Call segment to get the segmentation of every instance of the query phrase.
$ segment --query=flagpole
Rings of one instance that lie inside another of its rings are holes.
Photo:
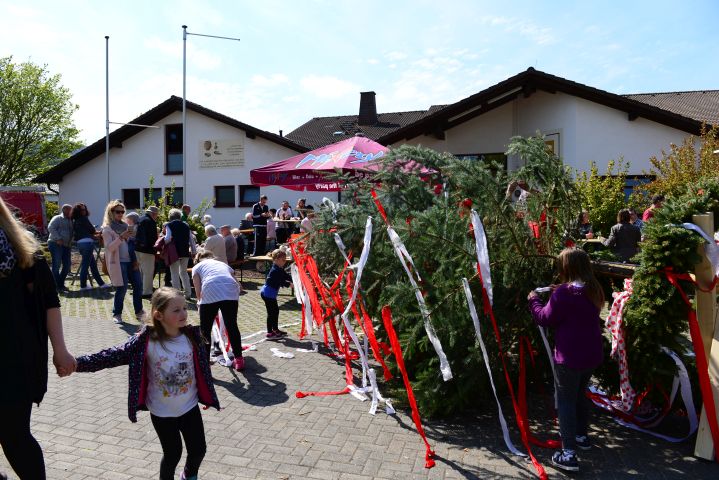
[[[183,79],[182,94],[182,141],[183,145],[182,149],[183,167],[183,203],[189,203],[189,197],[187,187],[187,131],[186,108],[186,67],[187,63],[186,56],[187,36],[192,35],[202,37],[239,41],[239,38],[211,35],[195,33],[191,33],[187,31],[187,25],[182,25],[183,35],[183,70],[182,75]]]
[[[105,154],[106,166],[107,198],[108,204],[111,199],[110,182],[109,151],[109,128],[110,124],[109,117],[109,36],[105,36],[106,42],[106,123],[105,127],[106,132],[105,139]]]

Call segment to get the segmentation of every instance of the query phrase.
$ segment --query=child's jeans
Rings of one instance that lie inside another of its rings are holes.
[[[175,476],[175,471],[182,455],[182,443],[181,434],[184,439],[187,452],[186,464],[184,468],[185,477],[196,476],[206,451],[205,433],[199,406],[196,406],[180,417],[158,417],[151,414],[151,420],[161,443],[163,454],[160,469],[160,480],[173,480]]]
[[[588,434],[589,406],[585,392],[592,374],[593,369],[577,370],[558,364],[556,366],[559,426],[563,449],[570,450],[576,450],[576,436],[583,436]]]

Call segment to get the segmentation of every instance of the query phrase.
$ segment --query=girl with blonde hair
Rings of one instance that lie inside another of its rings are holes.
[[[160,466],[160,480],[174,479],[175,470],[182,456],[182,437],[187,450],[186,463],[180,478],[188,480],[197,479],[198,471],[206,452],[205,432],[198,403],[220,409],[199,327],[188,325],[186,302],[181,292],[173,288],[161,287],[153,293],[151,301],[152,309],[148,324],[124,343],[77,359],[77,372],[92,372],[124,365],[129,366],[128,413],[131,422],[137,422],[137,410],[149,410],[151,421],[161,443],[163,454]]]
[[[0,376],[3,382],[0,391],[0,444],[9,463],[20,478],[45,479],[45,469],[42,449],[31,433],[30,426],[32,404],[41,402],[47,390],[48,337],[53,347],[53,362],[59,375],[64,376],[71,374],[76,366],[74,359],[65,346],[59,300],[53,275],[44,257],[38,253],[39,244],[15,217],[0,198],[0,303],[3,307],[2,321],[3,332],[0,336]]]
[[[124,299],[130,283],[133,287],[133,305],[137,320],[141,321],[145,314],[142,305],[142,281],[137,262],[132,262],[128,245],[128,240],[132,235],[123,219],[126,210],[123,203],[119,200],[112,200],[106,206],[101,233],[105,248],[105,258],[109,275],[112,283],[116,288],[113,307],[113,321],[117,324],[123,324],[122,315]]]

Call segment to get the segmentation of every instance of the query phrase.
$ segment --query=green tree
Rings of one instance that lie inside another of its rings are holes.
[[[677,197],[683,195],[688,188],[703,180],[715,179],[719,174],[719,154],[714,153],[719,147],[719,127],[703,128],[699,139],[692,136],[686,137],[681,145],[671,144],[669,152],[663,150],[661,158],[655,157],[650,158],[651,167],[649,173],[655,176],[655,180],[644,187],[651,194],[663,194],[669,197]]]
[[[45,66],[38,66],[29,62],[17,64],[12,62],[12,57],[0,58],[0,184],[21,184],[26,183],[49,168],[55,162],[67,156],[82,145],[77,141],[78,131],[72,122],[72,115],[78,107],[71,100],[71,93],[60,84],[60,75],[50,75]]]
[[[610,229],[616,222],[617,214],[619,210],[626,207],[625,195],[624,190],[629,164],[621,159],[617,163],[613,160],[609,162],[605,174],[600,176],[596,163],[592,162],[589,173],[583,172],[577,175],[576,185],[581,197],[583,208],[588,210],[594,231],[608,235]]]

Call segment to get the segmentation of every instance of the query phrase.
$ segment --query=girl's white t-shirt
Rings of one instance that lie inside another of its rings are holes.
[[[192,276],[199,275],[201,282],[201,300],[196,303],[201,304],[209,304],[227,300],[234,301],[238,301],[240,292],[238,283],[233,276],[234,272],[233,268],[222,262],[215,259],[206,259],[192,267]]]
[[[186,335],[182,334],[177,337],[166,340],[162,342],[150,340],[148,346],[146,362],[147,366],[148,384],[146,404],[150,412],[157,417],[178,417],[186,413],[198,404],[198,397],[192,344]]]

